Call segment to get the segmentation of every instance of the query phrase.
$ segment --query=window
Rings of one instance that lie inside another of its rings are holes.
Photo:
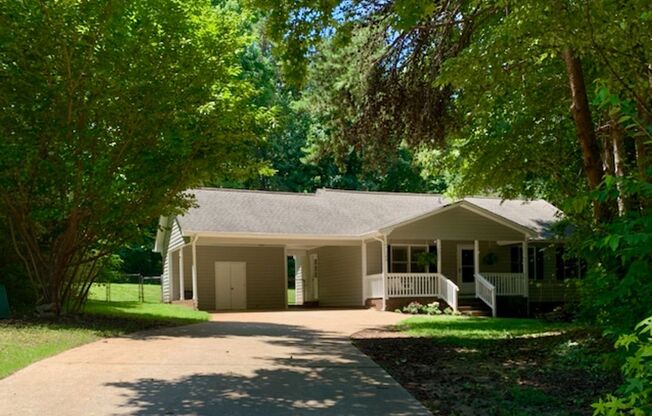
[[[391,257],[390,272],[399,273],[404,273],[409,272],[409,246],[391,246]]]
[[[391,245],[388,250],[389,252],[389,273],[426,273],[430,271],[435,272],[436,270],[436,265],[432,264],[428,266],[420,264],[419,259],[423,254],[431,252],[436,253],[436,247],[431,247],[424,245]]]
[[[530,279],[543,280],[544,276],[544,249],[536,247],[528,247],[528,274]],[[513,273],[522,273],[523,271],[522,247],[518,246],[513,246],[510,251],[511,256],[511,266],[510,271]]]
[[[557,246],[556,249],[556,276],[558,280],[577,278],[582,277],[586,269],[586,264],[580,260],[567,256],[564,247]]]
[[[428,246],[410,246],[410,272],[423,273],[427,272],[428,266],[423,264],[419,264],[419,256],[424,254],[428,252]]]

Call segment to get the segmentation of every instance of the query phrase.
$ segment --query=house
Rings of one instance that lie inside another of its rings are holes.
[[[351,191],[323,189],[311,194],[203,188],[193,190],[198,205],[182,216],[161,218],[154,250],[163,255],[162,299],[167,302],[186,302],[202,310],[282,309],[288,307],[288,259],[293,257],[295,266],[296,303],[334,307],[353,307],[372,306],[385,310],[393,310],[415,300],[426,302],[437,300],[454,309],[468,300],[479,298],[494,314],[526,313],[527,309],[560,303],[574,295],[564,280],[577,276],[577,265],[565,259],[562,245],[552,240],[550,228],[561,212],[546,201],[503,200],[495,198],[471,197],[453,202],[442,195]]]

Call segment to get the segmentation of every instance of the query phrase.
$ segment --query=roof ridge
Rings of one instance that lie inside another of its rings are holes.
[[[189,190],[190,192],[195,191],[209,191],[228,192],[253,193],[279,195],[307,196],[316,196],[316,193],[300,192],[283,191],[261,190],[250,189],[234,188],[210,187],[197,187]]]
[[[332,188],[320,188],[316,190],[316,194],[323,193],[349,193],[366,194],[387,195],[410,196],[428,196],[449,198],[444,195],[439,193],[415,192],[388,191],[379,191],[357,190],[340,189]]]

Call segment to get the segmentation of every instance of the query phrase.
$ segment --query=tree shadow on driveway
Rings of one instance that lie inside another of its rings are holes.
[[[184,348],[184,342],[194,342],[194,348],[200,345],[208,351],[212,348],[238,348],[233,357],[204,355],[197,357],[188,356],[187,360],[194,363],[183,375],[170,378],[158,377],[105,383],[110,387],[119,389],[124,398],[121,408],[116,410],[116,414],[219,415],[248,415],[315,414],[338,415],[415,415],[430,414],[386,373],[352,345],[346,336],[296,325],[249,322],[222,322],[205,323],[179,328],[170,328],[131,335],[135,341],[153,339],[179,343],[178,348]],[[206,366],[199,365],[201,360],[206,360]],[[250,342],[252,351],[246,351]]]

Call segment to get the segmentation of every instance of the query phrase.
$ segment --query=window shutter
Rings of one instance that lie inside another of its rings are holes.
[[[555,250],[556,260],[556,268],[555,272],[556,274],[556,278],[559,280],[564,280],[565,276],[564,257],[564,251],[563,247],[562,247],[557,246]]]
[[[543,280],[544,278],[544,250],[539,248],[535,248],[536,258],[536,279],[539,280]]]
[[[428,272],[432,273],[436,273],[440,272],[437,270],[437,263],[435,260],[435,263],[431,263],[429,266]],[[429,254],[430,253],[434,253],[436,257],[437,253],[437,247],[436,245],[432,245],[428,247]]]
[[[522,270],[521,251],[521,247],[511,247],[510,249],[511,265],[511,273],[520,273],[524,270]]]
[[[391,245],[388,244],[387,247],[387,253],[386,257],[387,263],[387,267],[388,273],[391,273],[392,271],[391,264]]]

